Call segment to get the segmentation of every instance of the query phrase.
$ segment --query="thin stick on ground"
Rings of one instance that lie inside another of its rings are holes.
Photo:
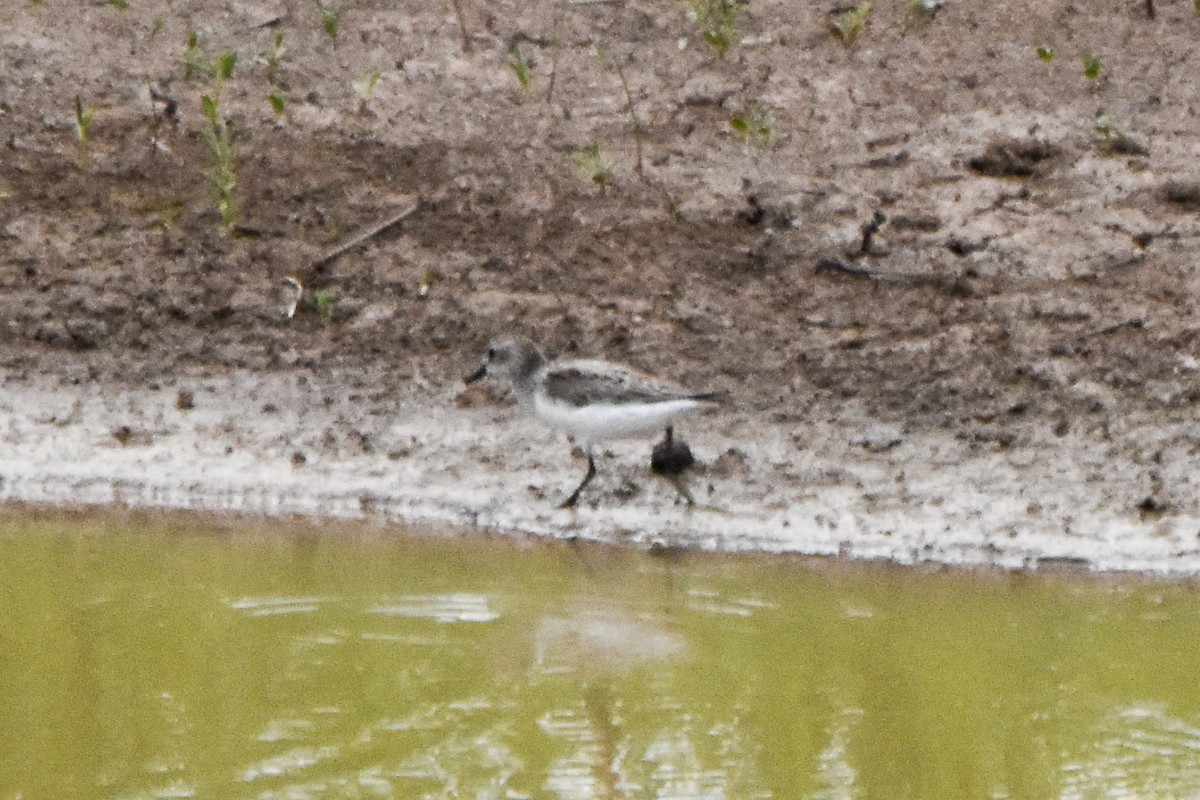
[[[636,171],[639,177],[645,178],[643,166],[642,139],[643,129],[641,121],[637,113],[633,96],[622,65],[616,57],[611,60],[625,94],[627,102],[627,109],[632,120],[635,143],[636,157]]]
[[[551,68],[547,93],[545,101],[547,105],[552,102],[555,86],[560,53],[561,49],[560,34],[561,22],[563,14],[563,4],[560,0],[555,7],[551,38]]]
[[[394,216],[337,246],[311,263],[309,269],[316,271],[320,270],[349,250],[366,242],[386,231],[411,216],[419,207],[421,203],[417,202]]]
[[[468,53],[472,51],[470,37],[467,29],[464,12],[462,6],[462,0],[452,0],[452,3],[460,29],[460,33],[462,41],[463,50]]]
[[[819,260],[814,270],[814,274],[821,275],[837,273],[880,281],[905,282],[938,286],[953,285],[959,276],[951,274],[925,273],[879,270],[848,264],[837,258],[824,257]]]

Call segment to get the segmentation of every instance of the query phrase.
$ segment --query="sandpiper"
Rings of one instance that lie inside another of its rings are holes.
[[[508,337],[492,343],[480,367],[465,379],[468,385],[490,373],[508,377],[520,405],[544,423],[567,432],[586,454],[588,465],[584,479],[561,505],[564,509],[573,506],[596,472],[592,446],[600,441],[653,434],[666,429],[669,442],[673,420],[680,415],[712,405],[718,400],[720,393],[696,393],[618,364],[597,360],[548,361],[536,345],[522,337]]]

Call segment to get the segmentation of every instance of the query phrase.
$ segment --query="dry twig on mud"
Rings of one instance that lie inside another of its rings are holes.
[[[960,278],[956,275],[879,270],[848,264],[839,259],[826,257],[819,260],[814,270],[814,274],[840,273],[880,281],[907,282],[913,284],[926,284],[938,286],[954,286]]]
[[[875,235],[886,221],[886,217],[881,211],[876,210],[870,220],[863,224],[861,228],[861,241],[859,255],[866,255],[870,253]]]
[[[1130,318],[1119,322],[1108,325],[1099,329],[1080,333],[1079,338],[1084,339],[1107,335],[1122,329],[1127,328],[1135,330],[1141,330],[1145,324],[1143,318]]]
[[[460,30],[460,34],[462,42],[463,51],[468,53],[472,52],[470,36],[466,25],[465,16],[462,6],[461,0],[452,0],[452,3]]]
[[[377,236],[411,216],[421,206],[419,201],[394,216],[339,245],[311,263],[309,267],[310,271],[319,271],[349,250],[364,243]]]
[[[545,100],[546,104],[550,104],[553,98],[556,82],[558,66],[562,47],[560,39],[563,10],[563,4],[561,0],[555,4],[550,46],[551,50],[551,66],[548,89]]]

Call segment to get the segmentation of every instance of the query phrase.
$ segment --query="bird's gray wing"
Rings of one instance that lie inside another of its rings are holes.
[[[575,407],[596,403],[616,405],[659,402],[692,397],[689,393],[679,387],[618,365],[601,362],[576,361],[553,365],[547,370],[543,378],[545,391],[550,399]]]

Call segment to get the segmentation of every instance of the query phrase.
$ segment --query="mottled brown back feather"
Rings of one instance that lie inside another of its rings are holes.
[[[600,398],[603,402],[615,405],[662,402],[682,399],[711,400],[710,395],[691,393],[675,385],[611,364],[604,364],[602,370],[596,370],[591,363],[567,364],[553,366],[545,375],[544,385],[547,395],[555,400],[577,408],[595,402]]]

